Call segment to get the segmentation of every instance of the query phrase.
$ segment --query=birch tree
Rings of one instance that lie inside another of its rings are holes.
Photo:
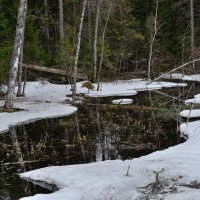
[[[94,72],[93,77],[94,81],[96,81],[97,71],[97,48],[98,32],[99,20],[100,12],[100,8],[101,0],[97,0],[97,5],[96,18],[95,29],[94,44]]]
[[[76,94],[76,90],[77,74],[77,70],[78,62],[80,51],[81,38],[82,34],[83,23],[84,19],[85,13],[87,2],[87,0],[84,0],[83,3],[82,12],[80,22],[78,37],[78,41],[77,46],[75,60],[74,67],[74,71],[73,75],[74,77],[74,81],[72,87],[72,97],[74,101]]]
[[[16,33],[15,37],[14,46],[10,62],[10,66],[8,86],[5,102],[5,108],[12,109],[13,107],[13,103],[15,87],[16,79],[18,70],[19,60],[22,48],[23,41],[24,37],[23,38],[24,33],[26,16],[27,0],[20,0],[19,5],[17,22],[16,29]]]
[[[22,92],[22,75],[23,69],[22,71],[23,65],[23,53],[24,41],[25,25],[24,23],[24,27],[22,37],[22,43],[21,47],[20,60],[18,72],[18,87],[17,96],[22,96],[22,93],[24,96],[24,92]],[[25,9],[24,13],[25,11],[25,15],[26,17],[27,9],[27,3]]]

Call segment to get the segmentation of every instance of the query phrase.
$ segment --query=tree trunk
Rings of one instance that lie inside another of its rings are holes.
[[[49,57],[51,54],[51,50],[49,42],[50,42],[50,38],[49,23],[49,19],[48,4],[48,0],[44,0],[45,14],[46,21],[46,25],[45,30],[46,28],[45,32],[46,30],[46,44],[48,49]]]
[[[100,76],[102,67],[104,52],[104,51],[105,35],[108,23],[110,16],[111,9],[112,5],[112,3],[111,1],[107,17],[105,26],[103,32],[102,37],[102,41],[101,56],[99,66],[98,74],[97,79],[97,91],[99,91],[100,87],[100,82],[99,84],[100,80]]]
[[[151,63],[152,61],[153,47],[156,36],[157,31],[158,31],[157,27],[157,23],[158,7],[158,0],[156,0],[156,11],[154,19],[154,30],[152,34],[151,32],[150,45],[149,57],[148,66],[148,73],[147,77],[149,81],[151,78]]]
[[[22,43],[21,55],[20,56],[20,60],[18,72],[18,89],[17,94],[18,98],[20,96],[22,96],[22,75],[23,69],[22,71],[23,59],[23,45]]]
[[[91,28],[91,9],[90,0],[88,0],[88,30],[89,44],[90,54],[91,52],[92,47],[92,43]]]
[[[87,6],[87,0],[84,0],[83,3],[82,12],[80,22],[80,24],[78,36],[78,40],[76,53],[74,67],[74,82],[72,88],[72,97],[74,101],[76,94],[76,90],[77,74],[77,68],[79,56],[80,49],[81,39],[82,32],[83,22],[85,14],[86,4]]]
[[[63,14],[63,0],[59,0],[59,27],[60,39],[63,40],[64,38],[64,20],[63,17],[64,19]]]
[[[195,60],[195,40],[194,25],[194,7],[193,0],[190,0],[190,19],[191,35],[191,60]],[[193,70],[195,70],[195,62],[193,62],[192,65]]]
[[[44,0],[45,8],[45,16],[47,20],[46,27],[46,32],[47,40],[51,39],[50,38],[49,29],[49,22],[48,9],[48,5],[47,0]]]
[[[17,96],[22,96],[22,75],[23,69],[22,71],[23,66],[22,68],[23,62],[23,54],[24,40],[25,28],[25,24],[24,27],[22,38],[22,44],[21,49],[20,60],[18,72],[18,87]],[[27,9],[27,3],[26,6],[24,13],[25,11],[25,15],[26,17]]]
[[[11,58],[10,63],[9,79],[7,93],[5,101],[5,108],[13,108],[13,103],[15,87],[16,80],[18,69],[19,60],[21,52],[23,42],[24,36],[23,38],[25,26],[26,12],[27,4],[27,0],[20,0],[19,6],[17,23],[16,30],[16,34],[15,38],[14,47]]]
[[[96,20],[95,29],[94,45],[94,70],[93,74],[94,72],[93,77],[94,81],[96,81],[97,71],[97,47],[98,31],[99,18],[100,12],[100,0],[96,0],[98,1],[97,4]]]

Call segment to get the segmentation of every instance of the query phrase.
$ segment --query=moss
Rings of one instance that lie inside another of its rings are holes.
[[[88,89],[89,90],[90,89],[94,89],[94,87],[92,83],[88,81],[87,81],[83,83],[81,87],[83,88],[84,87]]]

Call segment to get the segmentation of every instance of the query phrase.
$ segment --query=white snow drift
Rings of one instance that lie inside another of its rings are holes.
[[[181,131],[189,137],[188,141],[182,144],[170,148],[163,151],[158,151],[143,157],[131,160],[122,161],[118,160],[70,166],[61,166],[49,167],[28,172],[21,174],[21,178],[44,181],[50,184],[55,184],[60,189],[56,192],[51,194],[39,194],[32,197],[27,197],[20,199],[23,200],[77,200],[94,200],[98,199],[107,200],[111,199],[124,200],[140,200],[148,198],[152,200],[157,199],[172,200],[199,200],[200,192],[199,188],[200,178],[199,166],[200,164],[200,158],[199,154],[200,150],[200,121],[181,125]]]

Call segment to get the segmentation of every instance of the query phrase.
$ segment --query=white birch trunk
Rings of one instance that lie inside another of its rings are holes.
[[[86,4],[87,6],[87,0],[84,0],[83,3],[81,18],[80,23],[79,31],[78,36],[78,40],[76,53],[74,67],[74,72],[73,74],[74,78],[74,82],[72,88],[72,95],[73,101],[76,95],[76,90],[77,74],[77,68],[79,56],[80,49],[81,39],[82,32],[83,22],[85,14]]]
[[[16,34],[15,38],[14,47],[11,58],[10,63],[9,79],[7,93],[5,101],[5,108],[13,108],[13,103],[15,87],[16,79],[18,70],[19,60],[23,42],[23,38],[24,33],[25,25],[26,14],[27,0],[20,0],[19,6],[17,23],[16,30]]]
[[[25,24],[24,27],[22,38],[22,43],[20,56],[20,60],[18,72],[18,87],[17,96],[22,96],[22,74],[23,70],[22,72],[23,58],[23,54],[24,40],[25,28]],[[25,11],[25,15],[26,17],[27,9],[27,3],[25,9],[24,13]]]
[[[64,19],[63,14],[63,0],[59,0],[59,27],[60,39],[63,40],[64,38],[64,20],[63,17]]]
[[[94,81],[96,81],[97,71],[97,47],[98,31],[99,18],[100,12],[100,2],[101,4],[100,0],[96,0],[98,1],[97,4],[96,20],[95,29],[94,44],[94,70],[93,74],[94,72],[93,77]]]

